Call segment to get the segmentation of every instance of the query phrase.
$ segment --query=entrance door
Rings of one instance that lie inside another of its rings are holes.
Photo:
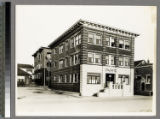
[[[143,88],[141,88],[143,92],[145,89],[145,83],[142,83],[141,86]]]
[[[107,72],[106,77],[106,87],[108,87],[110,82],[113,82],[114,85],[115,79],[115,74],[108,74]]]

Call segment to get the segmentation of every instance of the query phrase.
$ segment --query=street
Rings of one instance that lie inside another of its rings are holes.
[[[83,97],[78,95],[80,94],[73,92],[61,91],[51,90],[47,88],[46,89],[42,87],[18,87],[17,90],[16,114],[18,116],[48,116],[61,115],[59,116],[68,115],[83,115],[81,116],[88,114],[92,115],[99,114],[104,114],[104,115],[111,112],[124,112],[122,113],[129,112],[152,112],[152,97],[150,96],[142,96],[122,97]]]

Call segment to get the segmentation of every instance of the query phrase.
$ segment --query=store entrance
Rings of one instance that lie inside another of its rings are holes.
[[[109,83],[112,82],[113,82],[114,85],[115,79],[115,74],[110,74],[106,73],[106,87],[109,87]]]

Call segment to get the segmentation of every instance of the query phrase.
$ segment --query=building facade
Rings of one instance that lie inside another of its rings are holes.
[[[17,86],[28,86],[32,84],[33,78],[33,71],[34,67],[32,65],[28,64],[18,64],[17,71],[18,76],[17,77]]]
[[[133,95],[134,83],[134,39],[138,34],[133,33],[115,28],[95,23],[82,20],[79,20],[70,28],[54,41],[50,44],[52,61],[51,70],[51,87],[55,89],[65,90],[69,90],[79,92],[83,96],[90,96],[94,95],[101,96],[129,96]]]
[[[149,96],[153,95],[153,64],[148,61],[142,60],[138,60],[140,61],[135,61],[135,78],[134,91],[135,95],[144,95]]]
[[[45,85],[49,86],[50,82],[50,78],[51,74],[50,70],[51,66],[51,52],[50,48],[46,47],[42,47],[40,48],[32,55],[34,58],[34,79],[36,83],[36,84],[41,85]]]

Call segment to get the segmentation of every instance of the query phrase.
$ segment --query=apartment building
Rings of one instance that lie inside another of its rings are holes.
[[[139,60],[134,62],[135,66],[135,79],[134,84],[135,82],[134,87],[134,94],[137,95],[144,95],[149,96],[153,95],[153,64],[148,61],[143,60]]]
[[[96,23],[83,20],[79,20],[65,32],[50,44],[49,46],[51,49],[51,57],[52,61],[51,70],[51,87],[54,89],[74,91],[79,92],[83,96],[90,96],[94,95],[101,96],[132,96],[134,88],[134,41],[138,34],[123,30]]]
[[[34,58],[34,79],[36,83],[36,84],[41,85],[48,85],[49,87],[50,82],[50,78],[51,74],[50,70],[51,66],[51,52],[50,48],[46,47],[41,47],[32,55]]]

